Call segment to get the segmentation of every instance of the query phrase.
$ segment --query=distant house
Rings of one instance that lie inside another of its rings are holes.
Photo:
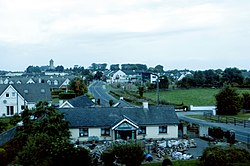
[[[4,115],[7,116],[11,116],[17,113],[17,114],[21,113],[24,109],[26,107],[30,109],[30,108],[34,108],[37,102],[42,101],[48,101],[49,103],[52,101],[50,89],[48,84],[3,84],[5,85],[0,85],[0,117]]]
[[[101,140],[131,139],[147,139],[151,138],[156,139],[160,139],[165,138],[165,139],[178,137],[178,127],[179,121],[174,109],[175,108],[171,106],[163,107],[148,107],[146,103],[145,106],[140,108],[136,107],[123,107],[119,108],[109,107],[87,107],[69,108],[59,109],[64,115],[65,119],[69,122],[70,126],[71,138],[74,140],[78,140],[81,142],[87,141],[92,136],[97,136]]]
[[[44,76],[23,76],[5,77],[0,77],[0,84],[34,84],[47,83],[50,87],[52,89],[59,89],[57,88],[65,89],[67,88],[70,82],[74,77],[75,76],[60,76],[56,75],[46,76],[42,75]]]
[[[86,96],[84,95],[80,96],[79,96],[69,100],[67,100],[63,102],[59,105],[59,108],[69,108],[84,107],[90,107],[95,105],[95,103]]]
[[[135,82],[139,80],[141,80],[143,71],[129,70],[119,70],[117,71],[113,73],[112,72],[111,83],[128,83]]]
[[[192,73],[188,71],[189,72],[183,72],[179,73],[181,74],[177,80],[177,81],[181,81],[184,77],[188,76],[192,76]]]
[[[113,73],[112,77],[112,81],[110,82],[115,83],[123,83],[128,82],[127,74],[121,70],[116,71],[115,73]]]

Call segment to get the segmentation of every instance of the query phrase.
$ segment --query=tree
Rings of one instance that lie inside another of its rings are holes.
[[[97,71],[95,75],[94,74],[94,79],[98,80],[102,80],[101,79],[103,75],[104,74],[100,71]]]
[[[165,68],[161,65],[157,65],[156,67],[155,65],[155,72],[156,70],[159,74],[160,73],[164,72],[163,68]]]
[[[204,85],[205,79],[203,72],[204,71],[195,71],[193,75],[194,82],[194,86],[197,87],[202,87]]]
[[[194,83],[194,81],[193,77],[187,76],[185,77],[181,80],[177,82],[177,86],[183,88],[188,88],[193,87]]]
[[[248,110],[250,110],[250,94],[246,92],[242,94],[243,96],[243,109]]]
[[[84,80],[78,77],[74,78],[70,83],[70,87],[69,88],[75,92],[76,96],[80,96],[83,95],[88,92],[88,89],[84,81],[82,81]]]
[[[240,112],[242,106],[241,99],[240,95],[237,93],[236,89],[235,89],[230,86],[226,86],[215,96],[216,100],[217,114],[222,115],[235,115],[239,112]]]
[[[61,65],[60,65],[56,67],[55,70],[55,71],[62,72],[64,71],[64,67]]]
[[[161,76],[159,80],[159,88],[162,89],[168,89],[169,85],[169,81],[167,77],[168,76]]]
[[[108,101],[110,102],[109,103],[109,104],[111,108],[114,104],[114,101],[112,99]]]
[[[112,71],[116,71],[120,69],[119,66],[119,64],[114,64],[110,65],[110,70]]]
[[[37,66],[33,67],[35,66],[28,66],[26,70],[27,73],[41,73],[41,71],[39,67]]]
[[[22,129],[18,130],[17,137],[14,139],[19,141],[22,140],[21,145],[22,148],[17,149],[14,145],[11,147],[18,151],[17,157],[16,164],[27,165],[36,165],[41,166],[45,165],[50,166],[54,166],[58,165],[65,166],[77,165],[77,163],[82,162],[90,166],[90,159],[89,152],[85,149],[80,148],[74,146],[70,141],[70,135],[69,131],[68,122],[64,120],[64,116],[59,112],[52,107],[48,106],[48,102],[39,102],[34,110],[28,110],[29,113],[26,112],[22,117],[23,117],[29,120],[23,121],[24,125]]]
[[[139,95],[142,99],[144,91],[144,87],[143,86],[139,86],[138,89],[138,90]]]
[[[222,77],[222,81],[228,84],[237,85],[242,85],[244,80],[244,78],[242,74],[241,70],[240,70],[237,68],[226,68],[223,73]]]

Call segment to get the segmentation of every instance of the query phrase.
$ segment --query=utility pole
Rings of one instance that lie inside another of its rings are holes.
[[[156,79],[157,87],[157,106],[159,106],[159,75],[153,73],[152,75],[158,76],[157,77],[157,81]]]
[[[157,74],[157,104],[159,107],[159,76]]]

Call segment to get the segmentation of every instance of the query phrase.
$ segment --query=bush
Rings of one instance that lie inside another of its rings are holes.
[[[118,162],[127,166],[140,166],[142,162],[144,159],[144,154],[143,149],[141,145],[137,143],[126,143],[122,144],[114,144],[111,149],[106,150],[102,155],[102,159],[105,165],[112,165],[112,164],[116,159],[116,162]]]
[[[238,163],[249,163],[250,161],[250,153],[245,149],[234,147],[223,147],[225,148],[218,146],[213,146],[205,149],[202,156],[200,162],[201,160],[202,165],[207,166],[212,166],[210,165],[217,166],[229,166],[234,165]]]

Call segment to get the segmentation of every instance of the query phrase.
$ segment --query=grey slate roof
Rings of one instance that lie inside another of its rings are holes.
[[[179,122],[178,118],[174,109],[174,107],[170,106],[162,107],[149,107],[149,109],[130,107],[117,108],[111,107],[95,107],[79,108],[75,108],[59,109],[64,115],[66,120],[70,122],[70,128],[87,127],[112,127],[118,122],[126,116],[127,117],[138,125],[163,125],[178,124]]]
[[[75,107],[86,107],[95,105],[95,103],[86,96],[84,95],[80,96],[79,96],[75,98],[69,100],[68,102]]]
[[[38,84],[10,84],[17,90],[20,95],[24,97],[26,101],[30,102],[47,101],[51,101],[52,99],[49,85],[46,83],[42,83]],[[0,85],[0,94],[2,94],[10,85],[7,85],[3,84],[5,85]]]

